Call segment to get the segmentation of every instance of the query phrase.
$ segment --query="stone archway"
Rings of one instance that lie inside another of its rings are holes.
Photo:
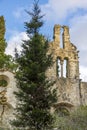
[[[54,104],[55,111],[58,115],[59,116],[69,116],[70,114],[70,112],[74,106],[70,103],[66,102],[61,102],[57,104],[55,106]]]

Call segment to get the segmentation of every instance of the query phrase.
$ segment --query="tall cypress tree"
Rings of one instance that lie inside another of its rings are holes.
[[[40,9],[37,1],[34,1],[32,12],[27,11],[30,17],[31,15],[31,19],[29,22],[25,22],[25,25],[26,31],[29,37],[29,39],[25,41],[23,41],[21,55],[17,55],[16,60],[17,60],[17,64],[19,64],[19,67],[17,72],[16,75],[17,84],[18,92],[15,92],[16,97],[18,101],[17,100],[16,114],[16,118],[13,122],[13,125],[17,127],[23,127],[23,129],[27,127],[31,130],[44,130],[44,129],[49,127],[52,124],[53,118],[50,112],[50,109],[52,106],[56,101],[56,90],[52,88],[52,86],[54,83],[54,81],[49,80],[46,75],[46,72],[49,67],[51,67],[52,63],[52,55],[48,53],[49,46],[48,41],[49,43],[48,39],[43,36],[39,31],[40,29],[43,25],[43,19],[42,21],[43,15],[41,15],[41,11]]]
[[[5,54],[5,50],[7,46],[7,44],[5,38],[4,39],[6,29],[5,28],[5,21],[3,16],[0,16],[0,70],[3,69],[1,70],[8,69],[13,70],[13,66],[14,66],[12,62],[12,58],[11,55],[9,55]]]
[[[5,24],[4,17],[2,16],[0,16],[0,69],[4,68],[5,64],[6,57],[5,50],[6,46],[6,42],[4,38],[5,32]]]
[[[6,42],[4,38],[5,32],[5,24],[4,17],[2,16],[0,16],[0,53],[4,53],[5,51],[6,46]]]

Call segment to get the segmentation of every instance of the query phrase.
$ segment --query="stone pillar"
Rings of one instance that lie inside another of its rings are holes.
[[[60,47],[60,32],[61,26],[59,25],[55,25],[54,28],[54,37],[53,35],[54,41],[57,45],[57,47]]]
[[[63,48],[66,49],[68,48],[69,50],[70,39],[69,30],[68,26],[64,26],[62,27],[63,29],[63,35],[62,33],[63,41]]]
[[[61,77],[63,77],[63,60],[60,61],[61,69]]]

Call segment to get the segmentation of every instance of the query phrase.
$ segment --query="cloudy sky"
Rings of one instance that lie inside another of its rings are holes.
[[[80,64],[80,76],[83,81],[87,81],[87,0],[39,0],[39,4],[42,10],[42,13],[45,14],[44,19],[44,26],[42,30],[43,34],[44,34],[51,39],[52,39],[53,33],[53,28],[54,24],[66,25],[69,26],[70,30],[70,32],[71,42],[75,44],[80,52],[79,51],[79,55],[80,59],[79,58]],[[5,53],[12,54],[14,53],[14,48],[17,47],[20,51],[20,47],[22,39],[27,39],[26,32],[25,34],[24,22],[29,20],[30,19],[25,10],[31,10],[33,2],[33,0],[0,0],[0,15],[3,15],[5,19],[6,28],[6,32],[5,37],[8,44],[8,46]]]

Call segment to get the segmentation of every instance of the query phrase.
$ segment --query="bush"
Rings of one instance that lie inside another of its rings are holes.
[[[87,106],[83,106],[79,107],[76,111],[75,109],[72,113],[71,112],[69,116],[61,116],[59,117],[57,113],[53,116],[55,116],[55,120],[54,127],[57,128],[59,129],[57,130],[87,130]]]

